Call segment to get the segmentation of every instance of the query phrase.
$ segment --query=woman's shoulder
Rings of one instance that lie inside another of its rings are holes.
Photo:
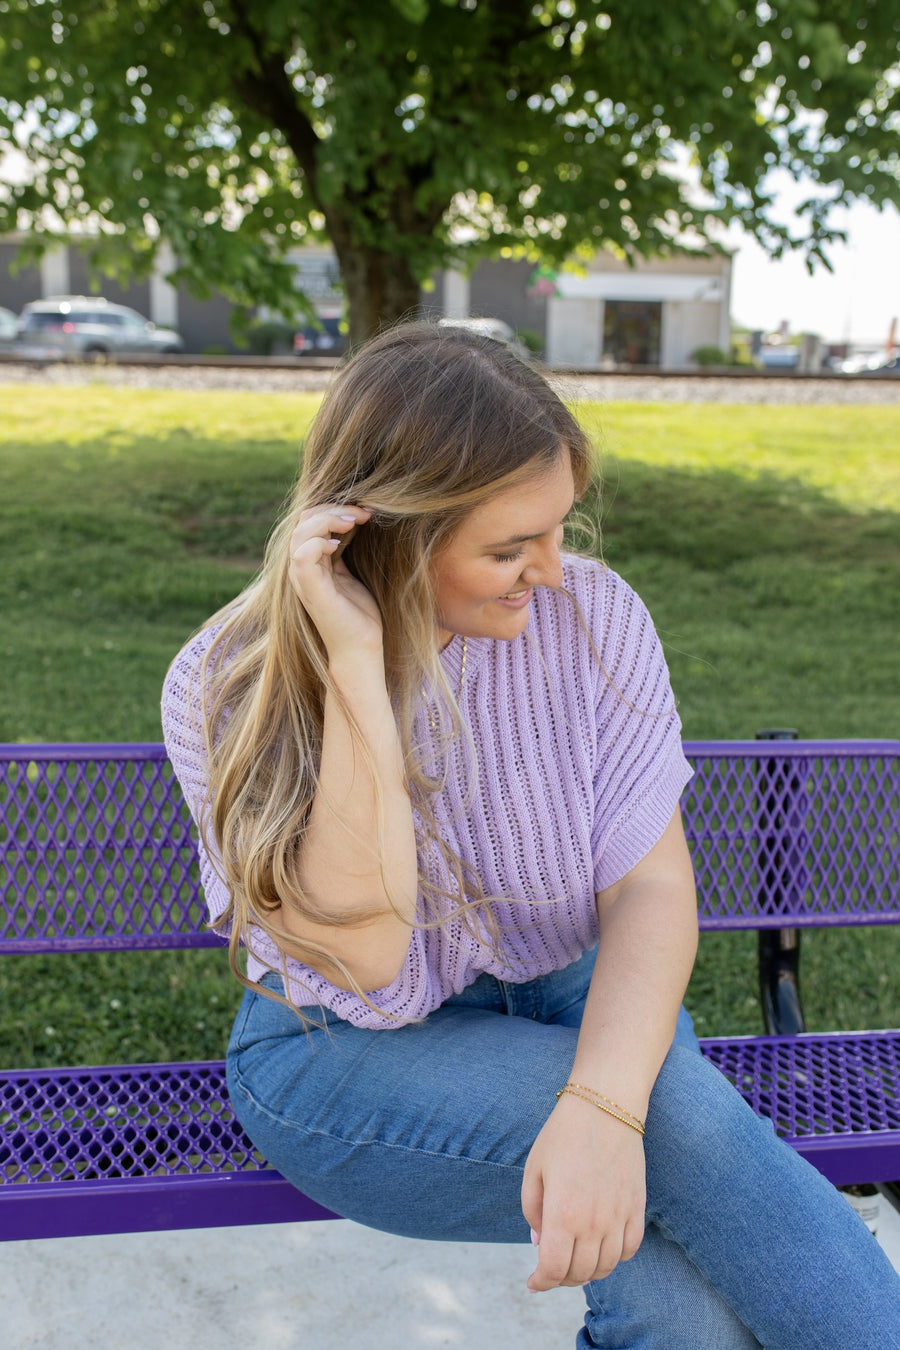
[[[194,683],[204,663],[205,659],[221,628],[220,624],[210,623],[194,633],[174,657],[168,669],[163,686],[163,698],[164,704],[168,696],[183,697]]]
[[[177,771],[182,758],[202,757],[204,740],[202,728],[203,714],[203,683],[208,677],[206,659],[221,629],[221,624],[212,622],[193,635],[184,645],[171,662],[164,680],[161,697],[161,718],[164,740]]]
[[[621,577],[604,563],[596,558],[580,554],[563,553],[562,560],[564,579],[564,588],[570,590],[576,589],[586,594],[605,590],[609,585],[623,584]]]
[[[566,554],[563,558],[563,585],[559,590],[548,592],[538,612],[544,648],[559,646],[562,653],[574,654],[583,650],[592,663],[599,656],[607,674],[638,668],[652,658],[658,643],[652,619],[642,599],[622,576],[595,558]]]

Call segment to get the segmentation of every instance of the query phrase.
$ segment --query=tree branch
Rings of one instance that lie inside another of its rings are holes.
[[[232,82],[238,95],[253,109],[268,120],[283,133],[304,176],[311,199],[319,209],[323,209],[317,192],[317,156],[320,142],[310,121],[298,104],[295,92],[286,71],[283,54],[265,51],[262,37],[251,21],[248,4],[241,0],[230,0],[235,27],[250,45],[256,58],[257,70],[246,69],[234,75]]]

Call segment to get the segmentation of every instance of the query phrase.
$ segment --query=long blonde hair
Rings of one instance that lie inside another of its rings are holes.
[[[494,341],[457,328],[414,323],[390,329],[359,350],[334,378],[305,445],[300,476],[283,517],[270,538],[262,571],[246,590],[208,623],[218,629],[200,673],[204,731],[209,759],[208,820],[231,899],[221,922],[230,932],[230,960],[239,980],[238,950],[256,925],[281,947],[287,935],[274,918],[286,896],[311,917],[324,919],[298,885],[296,859],[317,787],[326,689],[332,692],[324,644],[289,583],[289,541],[302,510],[326,503],[364,504],[374,515],[344,552],[344,561],[377,601],[383,623],[386,674],[403,748],[410,797],[422,824],[421,844],[437,847],[448,868],[449,885],[421,877],[422,923],[446,922],[450,913],[468,917],[483,899],[479,884],[438,835],[430,802],[440,782],[434,777],[434,748],[414,745],[413,724],[424,687],[437,695],[442,710],[438,741],[451,739],[459,729],[455,700],[439,661],[430,566],[469,511],[501,490],[546,471],[568,453],[579,495],[588,483],[591,454],[587,435],[541,375]],[[366,997],[324,942],[303,942],[290,938],[291,953],[318,969],[333,967],[361,997]],[[390,861],[382,857],[382,870],[389,895]]]

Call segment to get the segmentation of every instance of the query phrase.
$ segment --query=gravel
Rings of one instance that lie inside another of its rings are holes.
[[[900,378],[884,378],[698,375],[687,373],[661,374],[558,371],[549,373],[553,384],[568,399],[587,398],[601,402],[705,402],[725,404],[900,404]],[[223,362],[85,365],[12,361],[0,362],[0,385],[82,386],[96,384],[142,388],[246,390],[283,393],[324,391],[333,375],[333,365],[317,366],[247,360],[236,365]]]
[[[769,405],[900,404],[900,379],[881,378],[754,376],[731,377],[682,374],[664,375],[578,374],[557,373],[553,380],[556,386],[567,398],[584,398],[605,402],[643,402],[745,404]]]

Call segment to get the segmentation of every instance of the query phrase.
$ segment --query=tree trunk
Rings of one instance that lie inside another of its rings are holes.
[[[405,258],[338,240],[335,230],[332,235],[347,297],[349,313],[349,347],[354,348],[384,328],[401,320],[417,318],[420,308],[420,286]]]

